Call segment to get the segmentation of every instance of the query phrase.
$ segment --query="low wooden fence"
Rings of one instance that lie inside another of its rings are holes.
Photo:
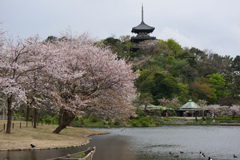
[[[17,128],[22,128],[33,127],[34,125],[34,123],[32,122],[26,122],[22,121],[24,122],[15,122],[11,123],[11,127],[12,129]],[[2,123],[4,124],[0,124],[0,131],[6,130],[7,124],[8,123]],[[50,125],[49,124],[41,122],[39,122],[38,121],[37,126],[41,125],[45,125],[44,124],[46,125]]]
[[[24,121],[25,118],[24,117],[16,116],[12,116],[12,120]],[[7,120],[7,116],[3,115],[0,115],[0,120]]]

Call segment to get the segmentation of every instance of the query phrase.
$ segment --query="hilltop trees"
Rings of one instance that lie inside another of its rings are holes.
[[[214,73],[214,74],[208,76],[209,78],[208,82],[209,82],[214,85],[213,86],[215,92],[218,99],[218,100],[225,97],[229,94],[229,92],[225,87],[225,81],[227,80],[225,80],[223,75],[218,73]]]
[[[129,52],[124,54],[122,50],[114,47],[123,48],[127,43],[130,43],[130,37],[126,40],[122,41],[122,37],[120,37],[118,42],[117,38],[113,38],[115,43],[108,43],[111,49],[117,52],[120,57],[128,57],[128,63],[133,63],[133,70],[140,70],[141,75],[135,84],[139,91],[142,92],[151,93],[154,100],[154,104],[158,104],[157,99],[166,98],[168,99],[177,96],[181,103],[185,103],[189,98],[195,101],[199,99],[204,99],[208,101],[208,104],[212,104],[217,103],[223,99],[231,97],[239,101],[239,69],[239,56],[233,59],[229,56],[221,56],[209,50],[203,50],[193,47],[192,48],[182,47],[175,39],[146,41],[140,43],[142,47],[137,52],[133,54]],[[157,86],[154,81],[158,74],[166,75],[169,77],[173,77],[169,83],[174,82],[176,85],[177,92],[170,87],[167,89],[162,86],[166,85],[164,81],[157,82]],[[165,92],[171,92],[171,94],[160,96],[156,92],[162,93]],[[112,39],[109,36],[105,41]],[[161,85],[161,90],[157,87]]]

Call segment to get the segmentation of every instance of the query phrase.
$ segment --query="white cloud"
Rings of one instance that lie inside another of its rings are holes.
[[[164,27],[161,32],[157,33],[157,38],[160,39],[166,40],[172,38],[170,39],[174,39],[177,42],[183,47],[190,47],[188,48],[195,47],[200,47],[200,48],[202,47],[200,42],[201,41],[193,37],[193,35],[187,36],[181,33],[180,33],[178,29],[173,29],[168,27]]]

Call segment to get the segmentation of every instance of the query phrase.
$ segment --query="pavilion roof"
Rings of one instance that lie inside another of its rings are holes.
[[[180,108],[179,110],[200,110],[201,108],[199,105],[195,103],[190,99],[188,102],[181,107]]]
[[[161,109],[166,110],[172,110],[172,108],[168,108],[163,106],[156,106],[152,104],[147,105],[147,108],[145,109],[149,110],[157,110]],[[143,105],[139,106],[140,111],[141,110],[144,110],[145,108],[145,105]]]

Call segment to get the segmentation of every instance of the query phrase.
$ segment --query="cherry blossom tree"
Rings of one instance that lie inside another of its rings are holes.
[[[168,107],[169,108],[178,109],[180,106],[179,101],[177,97],[172,98],[174,99],[169,99],[163,98],[158,100],[162,106]]]
[[[235,116],[235,115],[240,113],[240,106],[238,105],[234,105],[230,107],[229,110],[229,111],[232,115],[232,120],[234,120]]]
[[[26,95],[26,84],[31,83],[28,79],[29,75],[37,70],[41,69],[44,65],[43,60],[44,58],[39,55],[43,55],[41,49],[43,47],[39,40],[38,36],[32,37],[25,39],[26,40],[19,38],[16,44],[12,39],[6,40],[1,49],[0,60],[0,89],[2,93],[6,96],[7,101],[8,119],[6,133],[10,133],[12,115],[14,110],[19,107],[22,102],[26,103],[27,100]]]
[[[232,114],[232,119],[234,120],[235,115],[240,113],[240,107],[239,105],[225,106],[212,105],[208,105],[207,107],[206,105],[206,109],[208,109],[211,113],[215,115],[217,114],[221,114],[225,115],[225,122],[226,120],[226,115],[231,114]]]
[[[225,122],[226,120],[226,116],[231,113],[230,110],[231,106],[221,106],[219,109],[221,114],[225,115]]]
[[[1,27],[0,29],[0,47],[1,51],[0,49],[1,52],[3,48],[1,47],[3,47],[5,38],[4,33],[5,33]],[[1,21],[0,24],[2,23]]]
[[[139,75],[132,72],[130,63],[128,64],[122,59],[118,60],[117,55],[112,53],[108,48],[100,48],[94,45],[94,40],[90,38],[86,33],[79,36],[74,36],[67,31],[64,35],[65,39],[55,42],[53,52],[57,53],[45,69],[49,69],[47,71],[48,75],[53,79],[47,83],[43,84],[43,88],[50,86],[49,96],[56,105],[51,106],[53,110],[58,110],[61,116],[63,116],[62,121],[53,133],[58,133],[68,125],[75,117],[77,115],[87,110],[91,110],[94,113],[117,118],[119,119],[129,117],[132,112],[131,103],[135,95],[136,90],[133,83],[138,76]]]
[[[8,121],[6,133],[10,133],[12,112],[23,102],[27,104],[27,99],[32,108],[50,109],[57,111],[63,116],[62,121],[53,133],[58,133],[69,124],[79,114],[87,110],[91,110],[92,112],[110,117],[114,117],[119,119],[129,117],[132,112],[131,103],[135,95],[136,90],[133,83],[138,76],[131,69],[131,64],[127,64],[123,59],[118,60],[117,55],[112,53],[108,48],[100,48],[95,46],[95,41],[85,33],[79,36],[74,36],[69,32],[65,32],[63,38],[53,43],[49,42],[40,42],[38,36],[24,40],[20,38],[16,44],[10,39],[5,45],[1,39],[0,72],[0,90],[7,97],[8,111]]]
[[[160,42],[157,40],[146,40],[139,43],[139,44],[141,48],[142,48],[145,53],[146,54],[150,55],[158,52],[160,48],[160,46],[159,48]]]
[[[202,116],[204,116],[204,111],[207,109],[206,104],[207,106],[207,101],[205,100],[203,100],[199,99],[197,103],[201,108],[202,110]]]
[[[162,106],[164,106],[168,108],[177,109],[181,108],[180,107],[179,101],[177,97],[172,98],[174,99],[169,99],[163,98],[158,100]],[[175,110],[173,110],[174,114],[176,114]]]
[[[207,110],[213,114],[216,115],[216,114],[220,114],[221,112],[221,107],[218,105],[207,105],[209,106],[205,106],[203,107],[207,109],[205,110]]]

